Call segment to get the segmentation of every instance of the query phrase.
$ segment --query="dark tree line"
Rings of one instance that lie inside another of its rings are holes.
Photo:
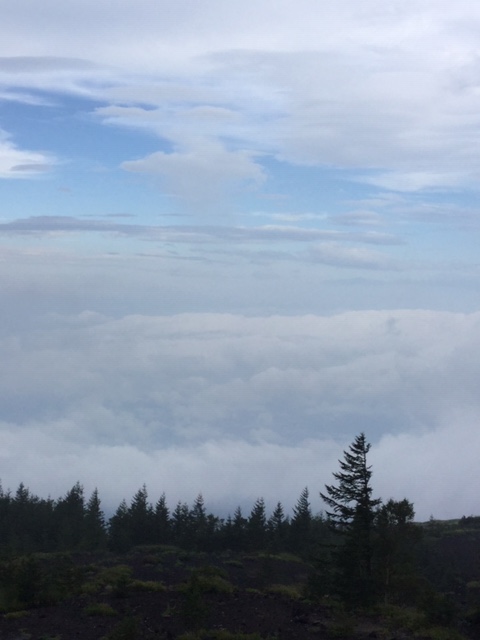
[[[263,498],[257,498],[249,513],[243,513],[239,506],[226,519],[207,512],[202,494],[198,495],[191,506],[181,500],[171,509],[164,494],[154,503],[150,502],[145,484],[138,490],[129,503],[123,499],[110,520],[105,518],[97,489],[87,500],[81,484],[77,482],[64,496],[56,500],[38,498],[21,483],[14,494],[0,488],[0,553],[7,554],[76,550],[124,552],[141,545],[174,545],[188,550],[280,553],[290,552],[308,559],[316,569],[312,579],[312,592],[337,593],[350,605],[367,605],[379,600],[385,601],[408,600],[419,584],[413,551],[419,540],[421,528],[413,522],[414,514],[413,505],[407,500],[383,502],[373,496],[371,481],[372,471],[366,460],[370,446],[362,432],[354,441],[339,462],[340,471],[333,473],[334,481],[320,494],[327,507],[325,516],[312,513],[307,487],[302,491],[290,517],[280,502],[268,514]]]
[[[81,484],[77,482],[64,496],[56,500],[39,498],[21,483],[15,493],[0,488],[0,551],[4,553],[21,553],[83,550],[124,552],[135,546],[165,544],[201,551],[228,549],[236,551],[257,551],[268,550],[276,552],[287,551],[307,556],[317,541],[329,532],[323,516],[312,514],[307,487],[302,491],[291,517],[287,516],[280,501],[269,516],[263,498],[257,499],[250,512],[244,515],[240,506],[225,519],[207,512],[202,494],[198,495],[191,506],[184,502],[179,502],[171,510],[163,493],[154,505],[149,500],[146,486],[141,486],[129,503],[122,501],[111,518],[107,520],[102,509],[99,494],[97,490],[87,499]]]

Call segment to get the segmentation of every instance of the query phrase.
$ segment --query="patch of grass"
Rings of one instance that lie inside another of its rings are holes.
[[[113,592],[116,596],[121,597],[125,596],[128,588],[131,582],[132,570],[128,565],[115,565],[110,567],[106,567],[102,569],[89,581],[82,585],[82,592],[86,594],[93,594],[104,590]]]
[[[225,579],[220,576],[212,576],[198,575],[198,583],[199,589],[205,593],[230,594],[234,592],[234,587],[232,583]]]
[[[238,560],[234,559],[228,559],[230,560],[225,560],[224,563],[226,566],[230,566],[234,567],[243,568],[244,566],[242,562]]]
[[[201,593],[233,593],[234,589],[234,585],[227,580],[228,575],[225,570],[214,566],[207,566],[192,570],[189,581],[177,587],[179,591],[187,592],[193,589]]]
[[[269,593],[280,595],[286,599],[293,600],[299,600],[302,596],[301,590],[298,586],[292,585],[274,584],[269,586],[266,590]]]
[[[253,562],[257,562],[259,558],[259,555],[257,554],[248,554],[243,556],[242,556],[241,560],[245,563],[246,562],[248,563]],[[265,558],[265,553],[264,556]]]
[[[414,638],[418,637],[427,640],[465,640],[465,636],[459,633],[447,625],[433,625],[429,622],[428,615],[424,612],[414,608],[391,605],[387,605],[379,608],[380,613],[386,620],[385,625],[391,631],[397,631],[401,629],[410,633]]]
[[[86,615],[91,616],[108,617],[112,617],[118,615],[117,611],[107,603],[93,603],[85,607],[84,611]]]
[[[263,558],[267,557],[271,559],[282,560],[282,561],[291,562],[302,564],[305,564],[304,560],[300,557],[294,554],[286,552],[281,552],[283,553],[273,554],[261,553],[257,556],[260,558]]]
[[[20,619],[26,617],[30,615],[30,612],[26,610],[20,610],[18,611],[14,611],[4,614],[4,619],[9,620],[13,620]]]
[[[178,555],[182,551],[179,547],[172,545],[161,545],[155,548],[158,549],[158,553],[159,553],[163,556]]]
[[[162,583],[157,581],[149,580],[151,581],[133,580],[129,585],[130,589],[138,591],[159,592],[163,592],[167,591],[167,587]]]

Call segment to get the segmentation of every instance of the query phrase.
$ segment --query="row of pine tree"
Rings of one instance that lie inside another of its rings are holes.
[[[248,515],[244,515],[240,507],[225,519],[207,512],[203,497],[200,493],[191,506],[181,501],[171,510],[163,493],[155,504],[149,502],[146,485],[138,490],[129,504],[123,499],[111,519],[106,519],[97,489],[86,500],[82,485],[78,482],[62,497],[56,500],[39,498],[21,483],[15,494],[0,489],[0,551],[4,554],[61,551],[110,551],[123,554],[136,545],[172,545],[194,551],[268,552],[273,553],[290,552],[301,556],[314,563],[321,573],[322,588],[339,592],[346,601],[367,604],[382,595],[386,600],[393,593],[410,593],[415,582],[412,550],[418,541],[421,529],[413,523],[414,514],[413,505],[407,500],[383,502],[372,497],[371,470],[366,461],[370,446],[362,432],[355,440],[340,461],[340,471],[333,474],[335,480],[321,495],[327,507],[326,516],[312,513],[307,487],[302,491],[290,517],[280,502],[269,515],[263,498],[257,499]]]
[[[256,500],[249,514],[244,516],[239,506],[232,515],[224,519],[207,512],[202,494],[198,495],[191,507],[186,502],[178,502],[172,511],[169,507],[164,493],[155,504],[149,503],[146,485],[137,490],[129,505],[124,499],[108,521],[105,516],[97,489],[86,500],[82,485],[78,482],[62,497],[57,500],[38,498],[22,482],[14,494],[0,489],[0,550],[18,553],[84,550],[95,551],[109,549],[120,553],[138,545],[172,544],[188,549],[203,551],[223,549],[258,551],[268,549],[306,554],[313,543],[329,533],[323,516],[312,514],[307,487],[302,491],[291,517],[287,516],[280,501],[269,517],[263,497]]]

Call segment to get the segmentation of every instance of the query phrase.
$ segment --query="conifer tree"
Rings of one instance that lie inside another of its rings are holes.
[[[341,471],[332,474],[339,484],[325,486],[326,493],[319,493],[328,506],[327,514],[334,529],[343,536],[343,545],[337,556],[338,566],[340,573],[340,589],[349,604],[366,604],[372,601],[374,594],[374,587],[372,577],[372,546],[373,526],[377,507],[381,501],[372,497],[371,477],[373,473],[367,463],[367,455],[371,446],[366,440],[365,433],[360,433],[344,454],[344,460],[339,461]]]
[[[284,510],[281,502],[278,502],[267,523],[267,527],[269,540],[272,550],[277,551],[283,550],[285,545],[285,540],[287,533],[289,523],[285,516]]]
[[[84,531],[83,546],[89,550],[99,550],[104,548],[106,544],[106,531],[105,518],[101,508],[101,504],[97,488],[96,487],[86,505],[84,523]]]
[[[247,526],[248,544],[251,549],[256,550],[260,550],[265,547],[266,537],[266,509],[264,500],[261,496],[255,502],[248,519]]]
[[[199,549],[203,549],[207,543],[207,516],[203,496],[200,492],[194,502],[190,515],[191,526],[195,545]]]
[[[79,547],[83,537],[85,508],[84,493],[83,487],[78,481],[67,493],[64,497],[58,500],[55,506],[55,518],[57,522],[58,540],[58,548],[61,549],[71,550]]]
[[[225,542],[226,547],[232,550],[243,550],[245,546],[246,531],[247,521],[244,517],[240,505],[234,511],[233,519],[227,518],[227,524]]]
[[[125,499],[122,500],[115,513],[109,521],[109,546],[113,551],[122,553],[128,550],[132,544],[131,539],[130,516],[128,507]]]
[[[163,544],[168,544],[171,540],[171,526],[169,509],[167,505],[165,493],[162,493],[155,506],[155,519],[156,543]]]
[[[176,506],[172,514],[172,527],[173,541],[175,545],[191,547],[192,529],[191,513],[188,506],[185,502],[179,501]]]
[[[132,545],[148,544],[154,542],[153,538],[154,534],[154,514],[152,506],[148,502],[148,493],[145,483],[136,493],[133,498],[129,510],[131,535]]]
[[[301,493],[296,505],[293,510],[293,517],[290,526],[290,545],[293,551],[298,552],[308,553],[311,543],[312,520],[313,520],[309,498],[309,490],[306,486]]]

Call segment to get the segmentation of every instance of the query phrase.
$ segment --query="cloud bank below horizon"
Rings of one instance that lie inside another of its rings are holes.
[[[3,413],[0,430],[3,483],[11,487],[23,480],[33,491],[62,492],[78,479],[88,487],[98,486],[109,505],[132,494],[145,481],[153,494],[164,491],[171,500],[191,500],[200,491],[213,503],[229,509],[263,494],[268,503],[279,499],[292,506],[305,484],[315,496],[337,468],[337,459],[358,432],[365,431],[371,443],[376,492],[383,497],[407,497],[414,502],[419,516],[453,517],[476,512],[477,441],[475,417],[480,409],[476,385],[480,364],[480,316],[428,311],[360,311],[331,316],[252,317],[230,314],[185,314],[170,316],[131,316],[115,319],[92,313],[75,316],[50,316],[35,330],[14,337],[6,334],[0,342],[3,370],[0,384]]]

